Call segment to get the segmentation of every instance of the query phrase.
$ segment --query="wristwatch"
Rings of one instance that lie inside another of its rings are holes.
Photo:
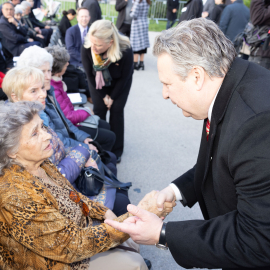
[[[165,236],[166,231],[166,227],[167,223],[164,222],[161,229],[160,235],[159,242],[155,244],[157,248],[164,250],[168,250],[166,239],[166,234]]]

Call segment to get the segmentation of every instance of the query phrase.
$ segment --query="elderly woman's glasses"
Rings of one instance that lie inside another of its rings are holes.
[[[77,204],[80,204],[83,213],[85,217],[89,216],[90,211],[88,206],[82,201],[78,194],[74,191],[70,190],[69,196],[71,200]]]

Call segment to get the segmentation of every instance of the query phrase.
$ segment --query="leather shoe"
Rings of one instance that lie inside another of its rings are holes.
[[[145,258],[144,259],[144,260],[149,270],[150,269],[151,269],[152,266],[151,261]]]
[[[117,163],[120,163],[121,161],[121,156],[117,157]]]

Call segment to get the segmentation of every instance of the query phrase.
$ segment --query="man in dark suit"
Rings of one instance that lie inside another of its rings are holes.
[[[20,0],[10,0],[12,1],[8,1],[13,4],[14,7],[20,3],[22,1]],[[2,13],[2,5],[0,5],[0,18],[3,14]]]
[[[167,22],[166,29],[168,29],[172,27],[177,19],[177,12],[179,8],[179,1],[175,0],[167,0],[167,14],[166,12]]]
[[[97,20],[103,19],[102,18],[102,14],[101,9],[97,0],[84,0],[82,3],[81,7],[84,7],[88,9],[90,16],[90,20],[88,24],[88,25],[90,28],[91,24]]]
[[[0,31],[2,34],[2,43],[5,48],[14,56],[19,56],[22,51],[27,47],[31,46],[36,45],[40,46],[40,43],[36,41],[34,43],[33,39],[29,38],[26,37],[27,33],[27,32],[14,18],[14,7],[11,3],[7,2],[2,5],[2,11],[3,15],[0,20]]]
[[[180,200],[184,206],[192,207],[198,201],[205,220],[191,220],[165,223],[156,216],[133,205],[128,205],[128,210],[133,216],[121,223],[107,220],[104,222],[129,234],[137,243],[151,245],[156,244],[158,248],[169,249],[177,263],[186,268],[258,269],[263,270],[270,269],[270,258],[269,254],[270,232],[269,228],[270,220],[270,135],[270,74],[268,70],[236,57],[236,52],[231,41],[229,41],[214,22],[201,18],[180,23],[177,27],[163,32],[156,38],[153,51],[158,58],[158,67],[159,77],[163,85],[163,97],[170,100],[182,109],[184,116],[204,121],[200,148],[196,165],[174,181],[166,188],[157,194],[157,207],[162,209],[165,201]]]
[[[81,54],[81,47],[84,41],[84,39],[88,31],[88,26],[90,19],[89,13],[87,8],[82,8],[77,9],[77,18],[78,24],[74,26],[73,26],[66,31],[66,35],[65,39],[66,47],[70,55],[70,64],[74,65],[76,67],[82,67]]]

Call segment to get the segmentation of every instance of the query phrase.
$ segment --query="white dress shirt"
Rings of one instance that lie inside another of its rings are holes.
[[[78,24],[80,31],[82,43],[83,43],[83,35],[85,29],[88,33],[88,26],[85,27],[85,28],[78,23]]]

